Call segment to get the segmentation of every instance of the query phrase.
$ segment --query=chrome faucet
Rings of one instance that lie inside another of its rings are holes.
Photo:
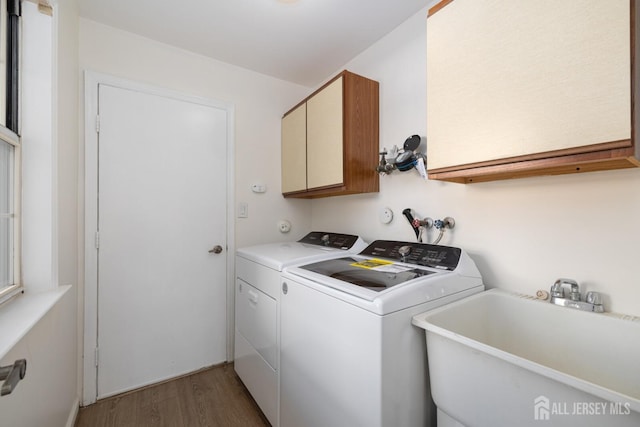
[[[552,286],[550,291],[551,295],[550,302],[557,305],[574,308],[584,311],[588,311],[600,313],[604,312],[604,308],[601,295],[596,292],[588,292],[584,301],[581,300],[578,283],[574,280],[571,279],[559,278]],[[563,285],[568,285],[570,288],[569,297],[565,298],[565,291]]]

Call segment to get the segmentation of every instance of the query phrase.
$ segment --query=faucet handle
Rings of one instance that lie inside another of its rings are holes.
[[[600,293],[591,291],[592,292],[587,292],[586,297],[586,302],[596,305],[601,305],[603,304],[602,297]]]
[[[559,278],[552,286],[550,290],[551,296],[554,297],[564,298],[564,290],[562,286],[562,282]]]
[[[588,292],[586,295],[586,302],[592,304],[593,306],[593,311],[599,313],[605,312],[604,311],[604,307],[602,297],[600,293],[596,292]]]

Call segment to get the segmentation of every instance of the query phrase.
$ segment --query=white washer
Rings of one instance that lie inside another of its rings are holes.
[[[235,370],[269,421],[274,426],[278,426],[279,390],[279,367],[278,352],[279,336],[278,319],[280,292],[281,272],[284,267],[296,264],[313,262],[334,257],[339,257],[349,253],[357,253],[368,245],[358,236],[337,233],[311,232],[297,242],[276,243],[259,245],[238,249],[236,253],[235,328],[235,351],[234,366]]]
[[[470,257],[459,248],[397,241],[375,241],[359,254],[287,268],[283,271],[280,304],[281,315],[280,360],[280,427],[364,426],[369,427],[405,426],[435,426],[436,411],[430,396],[424,332],[411,324],[412,316],[484,290],[480,274]]]

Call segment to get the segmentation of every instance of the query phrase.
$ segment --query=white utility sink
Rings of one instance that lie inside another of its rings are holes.
[[[640,318],[606,313],[597,314],[554,305],[546,301],[493,289],[413,317],[413,324],[425,329],[432,396],[438,407],[438,426],[496,427],[505,426],[640,426]]]

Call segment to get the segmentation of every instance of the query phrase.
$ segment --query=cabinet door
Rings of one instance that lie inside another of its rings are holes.
[[[571,149],[573,153],[599,150],[598,144],[623,142],[631,146],[631,117],[630,2],[626,0],[547,0],[514,2],[510,0],[454,0],[432,14],[427,21],[427,129],[429,169],[438,169]]]
[[[343,183],[343,77],[340,77],[307,101],[307,185],[309,189],[328,186],[339,185]]]
[[[307,160],[306,137],[306,122],[307,111],[306,104],[302,104],[283,118],[282,123],[281,148],[282,192],[286,193],[306,190],[307,186],[306,164]]]

